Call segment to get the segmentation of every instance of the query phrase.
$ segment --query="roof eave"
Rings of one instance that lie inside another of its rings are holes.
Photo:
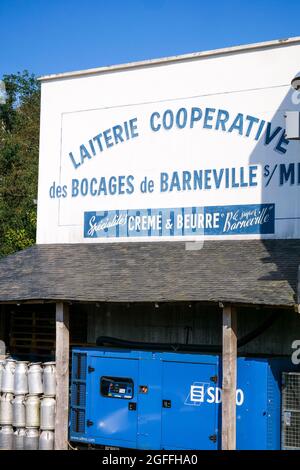
[[[113,65],[94,68],[61,73],[55,74],[51,74],[38,77],[38,80],[42,82],[70,78],[76,78],[89,75],[133,69],[158,65],[163,65],[171,63],[194,60],[194,59],[205,58],[214,56],[245,52],[249,52],[253,50],[265,49],[296,44],[300,44],[300,36],[289,38],[256,43],[223,48],[213,50],[205,51],[173,56],[153,59]]]

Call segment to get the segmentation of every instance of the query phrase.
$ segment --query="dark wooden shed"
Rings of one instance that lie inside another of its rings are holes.
[[[223,363],[223,419],[222,444],[224,449],[235,448],[235,398],[237,342],[237,309],[243,307],[255,309],[259,307],[278,309],[285,315],[298,310],[297,280],[300,261],[300,240],[287,240],[265,241],[258,240],[236,241],[206,241],[201,249],[198,244],[180,242],[176,243],[71,244],[37,245],[0,260],[0,303],[5,304],[40,304],[47,303],[55,305],[56,315],[57,406],[56,430],[55,449],[66,449],[68,440],[69,356],[69,324],[70,306],[79,303],[110,303],[116,305],[123,303],[171,303],[194,302],[217,306],[223,313],[223,320],[218,327],[222,333]]]

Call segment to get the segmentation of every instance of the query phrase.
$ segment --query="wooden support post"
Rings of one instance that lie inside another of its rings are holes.
[[[223,308],[223,343],[222,360],[223,368],[222,373],[223,377],[222,390],[222,450],[236,450],[236,395],[237,343],[237,320],[236,309],[230,305],[225,305]]]
[[[69,398],[69,306],[64,303],[56,303],[56,366],[57,382],[56,405],[55,434],[55,450],[68,450],[68,444]]]

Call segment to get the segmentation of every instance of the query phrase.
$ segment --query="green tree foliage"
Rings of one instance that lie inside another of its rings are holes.
[[[40,97],[40,87],[34,76],[25,71],[21,73],[13,74],[3,76],[6,89],[6,102],[0,105],[0,257],[28,247],[35,243],[38,164],[39,133]]]

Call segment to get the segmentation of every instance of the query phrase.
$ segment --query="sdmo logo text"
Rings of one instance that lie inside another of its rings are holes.
[[[202,403],[206,403],[210,404],[217,403],[217,404],[222,402],[222,389],[219,387],[214,387],[207,383],[199,382],[195,382],[190,386],[190,390],[185,402],[186,405],[193,405],[198,406],[202,404]],[[244,402],[244,393],[242,389],[236,389],[236,405],[241,406]]]

